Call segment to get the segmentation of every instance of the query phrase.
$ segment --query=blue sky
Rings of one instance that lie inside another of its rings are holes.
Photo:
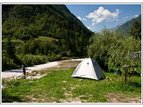
[[[139,4],[133,4],[127,5],[115,4],[111,5],[107,4],[102,5],[92,4],[87,5],[83,4],[82,5],[76,4],[78,5],[70,4],[72,5],[68,4],[70,5],[66,5],[69,10],[80,20],[81,20],[84,25],[92,31],[94,32],[98,32],[104,28],[113,28],[124,23],[129,20],[136,17],[141,14],[141,5]]]

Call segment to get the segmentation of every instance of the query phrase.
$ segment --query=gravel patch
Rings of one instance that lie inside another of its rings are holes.
[[[44,70],[49,68],[60,67],[58,68],[63,67],[73,67],[70,65],[73,65],[75,67],[77,65],[73,64],[75,65],[71,64],[75,61],[81,61],[85,59],[69,59],[71,60],[65,60],[57,61],[49,62],[45,64],[35,65],[31,67],[26,67],[26,71],[27,73],[31,73],[33,71],[37,71]],[[22,69],[11,69],[13,70],[8,70],[4,71],[1,73],[2,77],[2,79],[9,78],[13,78],[22,77],[23,76],[23,72]],[[44,76],[38,76],[34,78],[40,78]],[[68,62],[67,61],[70,63],[66,64]],[[30,76],[29,78],[31,78]]]

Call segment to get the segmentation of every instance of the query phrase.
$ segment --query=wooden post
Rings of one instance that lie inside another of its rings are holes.
[[[128,75],[128,71],[126,67],[125,72],[125,83],[127,83],[128,79],[127,80]]]
[[[128,66],[124,66],[125,78],[125,83],[129,82],[128,81],[128,77],[127,79],[128,75]]]
[[[25,80],[26,76],[26,72],[25,67],[23,64],[22,66],[24,78]]]

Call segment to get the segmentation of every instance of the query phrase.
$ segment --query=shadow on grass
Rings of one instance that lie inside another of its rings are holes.
[[[24,102],[24,100],[22,100],[22,98],[18,96],[14,96],[6,93],[7,92],[2,92],[2,103],[8,103],[12,102],[10,103],[15,102]]]
[[[71,77],[74,78],[80,81],[88,80],[93,81],[101,81],[107,78],[104,77],[98,80],[89,78],[79,77]]]
[[[141,85],[141,84],[137,82],[131,82],[128,84],[137,88],[142,86]]]

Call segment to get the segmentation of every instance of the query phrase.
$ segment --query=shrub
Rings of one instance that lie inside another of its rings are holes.
[[[14,60],[6,57],[3,57],[2,60],[2,71],[10,69],[14,69],[19,68],[19,64],[18,66],[15,62],[14,64]]]
[[[106,65],[107,67],[106,71],[107,70],[113,69],[116,70],[124,70],[121,68],[125,65],[133,66],[138,65],[139,67],[141,63],[140,60],[136,60],[132,59],[130,55],[131,55],[132,52],[136,52],[141,50],[141,45],[139,40],[137,40],[130,36],[125,36],[119,34],[119,33],[108,31],[110,30],[103,30],[102,32],[94,34],[90,40],[90,44],[88,48],[88,55],[93,58],[95,58],[99,61],[97,62],[102,62],[103,66],[102,65],[103,69]]]
[[[40,64],[48,62],[48,60],[47,56],[41,55],[42,56],[38,55],[33,55],[27,54],[23,56],[21,55],[19,55],[19,57],[22,61],[25,66],[30,66],[38,64]]]
[[[48,59],[49,61],[53,61],[62,59],[62,56],[58,54],[57,55],[53,53],[54,54],[48,55]]]

